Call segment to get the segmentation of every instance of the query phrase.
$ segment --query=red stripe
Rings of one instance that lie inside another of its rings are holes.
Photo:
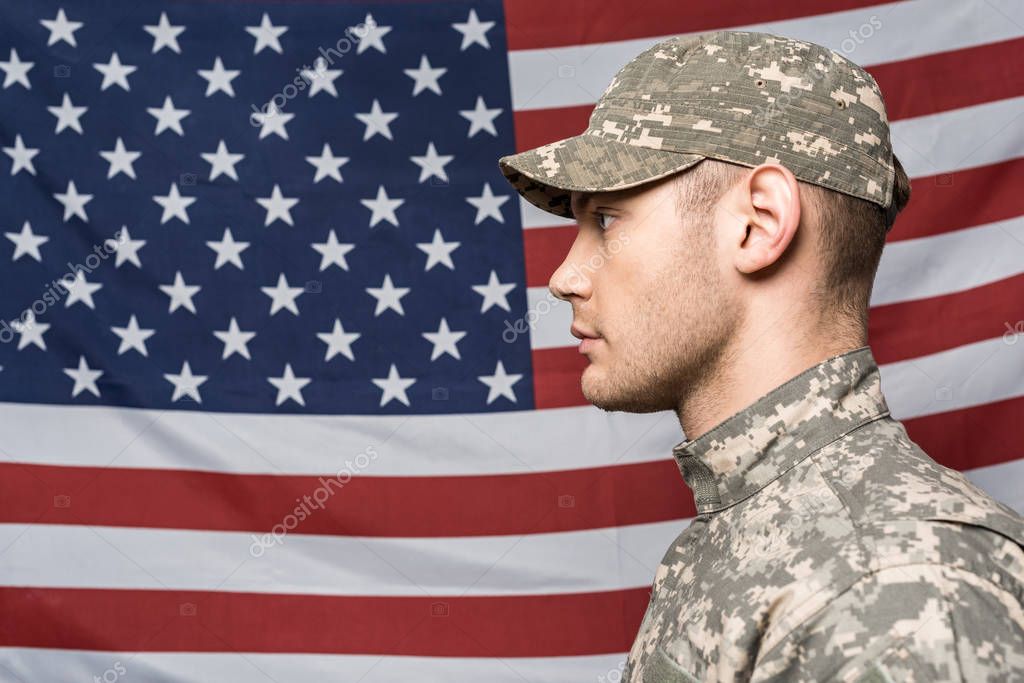
[[[906,119],[1024,95],[1024,71],[1020,67],[1020,55],[1024,49],[1024,37],[867,67],[882,91],[890,121]]]
[[[1020,70],[1018,56],[1024,49],[1024,38],[1005,41],[873,66],[867,69],[877,80],[884,96],[889,120],[896,121],[1024,95],[1024,70]],[[514,125],[517,151],[523,151],[554,141],[579,134],[587,127],[593,104],[579,106],[518,111],[514,112]]]
[[[551,276],[565,258],[577,234],[577,228],[575,224],[555,227],[528,229],[523,231],[525,270],[527,287],[547,287]]]
[[[933,459],[945,466],[962,471],[1009,462],[1021,458],[1020,419],[1024,412],[1024,398],[1017,397],[963,409],[930,415],[904,421],[909,436]]]
[[[647,0],[641,5],[625,2],[589,2],[585,0],[560,0],[539,5],[532,0],[504,0],[508,50],[518,50],[598,43],[703,31],[735,26],[741,21],[745,25],[779,21],[879,5],[879,0],[788,0],[784,2],[751,2],[747,0],[718,0],[712,3],[687,3],[683,8],[678,0]]]
[[[585,470],[495,477],[369,478],[352,479],[342,495],[332,496],[324,510],[316,510],[292,530],[298,533],[390,537],[427,537],[522,534],[611,527],[694,517],[693,497],[682,483],[675,463],[667,454],[661,460]],[[6,463],[0,466],[0,521],[6,523],[79,524],[110,526],[266,532],[292,510],[295,496],[312,492],[319,483],[315,478],[262,475],[232,475],[173,470],[102,469]],[[1024,398],[1016,398],[904,421],[910,435],[939,463],[961,470],[1001,463],[1020,457],[1014,417],[1024,413]],[[963,445],[969,433],[972,447]]]
[[[667,453],[650,462],[537,474],[467,477],[354,478],[320,510],[314,510],[291,530],[304,534],[389,537],[435,537],[526,534],[613,527],[694,517],[693,497],[684,486],[675,463]],[[224,474],[187,471],[50,466],[7,463],[0,465],[0,522],[267,532],[293,510],[296,497],[312,494],[320,484],[316,477]],[[996,464],[1019,457],[1012,415],[1024,414],[1024,397],[904,421],[911,436],[937,461],[958,469]],[[951,425],[971,435],[972,447],[968,449]],[[579,390],[578,372],[572,385]]]
[[[394,477],[356,477],[340,488],[336,481],[326,487],[317,476],[246,475],[174,470],[79,467],[0,463],[0,522],[194,529],[266,533],[279,523],[300,534],[389,537],[453,537],[547,533],[667,521],[695,516],[693,497],[685,488],[676,465],[666,451],[665,458],[655,462],[540,473],[482,476]],[[312,497],[319,496],[325,502],[321,509]]]
[[[955,348],[967,344],[990,339],[1006,332],[1006,321],[1019,321],[1024,314],[1021,304],[1024,299],[1024,274],[952,294],[906,302],[873,307],[870,312],[869,338],[876,361],[881,364],[905,360]]]
[[[911,201],[900,215],[888,237],[888,242],[938,235],[973,226],[1011,219],[1024,214],[1024,194],[1019,190],[1024,184],[1024,157],[1008,161],[946,174],[916,178],[912,180]],[[577,233],[576,225],[564,225],[556,227],[528,229],[523,232],[527,287],[547,287],[550,277],[565,257]]]
[[[272,652],[464,657],[552,657],[619,653],[629,649],[649,600],[649,587],[604,592],[490,597],[382,597],[262,594],[165,590],[112,590],[0,587],[0,646],[119,651],[180,652]]]
[[[586,357],[578,353],[577,347],[558,347],[554,348],[532,350],[532,364],[534,371],[534,379],[535,405],[537,409],[543,409],[585,405],[589,404],[581,391],[580,380],[581,374],[589,362]]]
[[[1024,184],[1024,157],[999,163],[913,179],[911,185],[911,200],[896,222],[887,238],[889,242],[948,233],[960,229],[1009,219],[1024,215],[1024,194],[1019,190]]]
[[[587,128],[590,115],[593,110],[593,104],[578,106],[514,111],[513,116],[517,152],[528,150],[555,141],[580,134]]]

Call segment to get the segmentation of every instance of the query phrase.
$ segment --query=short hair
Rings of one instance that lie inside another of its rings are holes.
[[[910,181],[898,159],[894,156],[895,178],[891,205],[886,209],[873,202],[799,180],[802,207],[801,222],[814,219],[817,224],[818,246],[823,258],[822,281],[813,293],[818,312],[839,325],[852,326],[849,331],[857,335],[866,334],[871,290],[888,231],[910,199]],[[714,203],[750,171],[750,167],[714,159],[705,159],[677,176],[676,184],[678,209],[681,215],[710,211]]]

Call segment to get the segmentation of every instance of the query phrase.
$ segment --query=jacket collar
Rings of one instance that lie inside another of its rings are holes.
[[[880,387],[879,371],[869,346],[863,346],[822,361],[775,388],[744,409],[736,413],[694,440],[679,442],[672,451],[684,480],[695,496],[698,514],[716,512],[741,501],[759,491],[812,453],[862,425],[890,413]]]

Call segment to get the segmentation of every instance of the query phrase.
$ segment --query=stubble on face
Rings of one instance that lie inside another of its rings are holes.
[[[679,226],[681,237],[649,259],[649,275],[639,295],[620,310],[603,312],[602,321],[614,334],[605,353],[584,370],[581,390],[588,401],[602,410],[644,413],[678,409],[696,395],[706,400],[706,387],[714,384],[730,342],[742,321],[742,310],[725,284],[715,259],[712,215],[708,212],[701,216],[690,217]]]

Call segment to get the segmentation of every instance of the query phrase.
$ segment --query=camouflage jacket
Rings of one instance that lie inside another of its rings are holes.
[[[939,465],[910,440],[902,423],[891,417],[881,390],[878,369],[868,345],[826,360],[792,378],[698,438],[680,443],[672,450],[685,482],[694,492],[698,515],[667,550],[655,575],[649,603],[621,679],[641,683],[713,681],[845,681],[889,683],[897,681],[1024,681],[1024,518],[986,494],[956,471]]]

